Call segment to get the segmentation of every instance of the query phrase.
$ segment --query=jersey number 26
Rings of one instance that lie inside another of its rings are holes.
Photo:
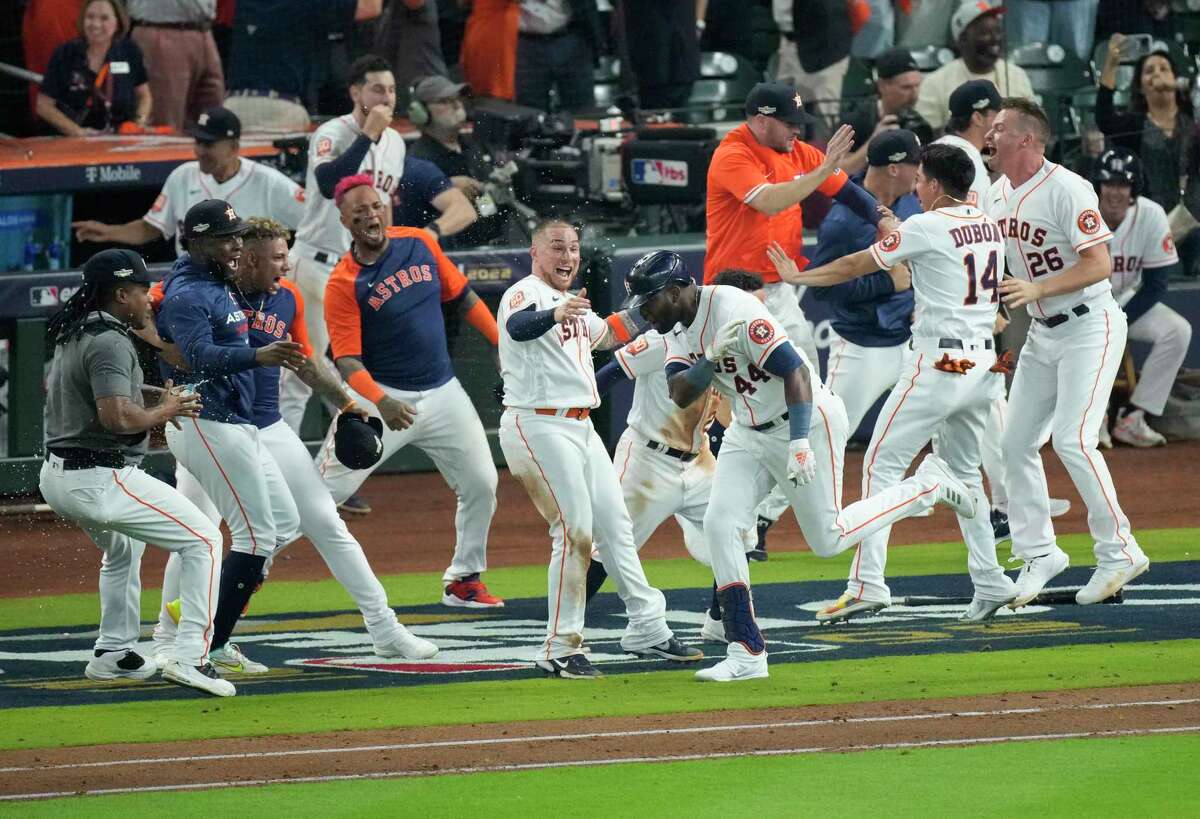
[[[992,251],[988,256],[982,275],[977,275],[975,254],[967,254],[963,260],[966,271],[968,286],[967,295],[963,302],[966,307],[977,304],[979,300],[978,289],[982,288],[985,292],[990,290],[990,303],[996,303],[998,299],[998,260],[996,251]]]

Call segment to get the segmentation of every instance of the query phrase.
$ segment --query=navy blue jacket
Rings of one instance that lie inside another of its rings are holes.
[[[256,365],[255,352],[249,344],[247,308],[228,285],[209,269],[195,264],[187,253],[178,258],[164,282],[164,295],[157,319],[158,334],[166,341],[176,343],[189,371],[176,370],[164,361],[159,363],[164,378],[172,378],[177,385],[203,382],[199,388],[203,405],[200,418],[222,422],[251,424],[255,388],[253,369]]]
[[[914,299],[912,288],[897,294],[888,271],[879,270],[865,276],[833,286],[809,288],[814,298],[828,303],[832,309],[831,325],[837,334],[851,343],[866,347],[892,347],[903,343],[909,338]],[[863,219],[843,204],[836,202],[821,224],[818,235],[818,245],[809,265],[810,269],[829,263],[838,258],[867,249],[876,240],[876,227]],[[919,202],[913,194],[905,194],[889,206],[901,221],[921,211]],[[852,180],[861,186],[864,176],[860,175]]]

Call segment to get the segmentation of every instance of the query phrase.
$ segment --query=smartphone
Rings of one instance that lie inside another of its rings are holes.
[[[1153,45],[1153,37],[1149,34],[1135,34],[1126,36],[1121,45],[1119,53],[1122,62],[1132,62],[1151,52]]]

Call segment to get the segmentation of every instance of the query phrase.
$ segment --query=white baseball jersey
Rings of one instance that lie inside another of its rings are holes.
[[[627,425],[643,437],[686,452],[699,453],[705,444],[705,428],[712,414],[715,397],[711,390],[686,408],[679,408],[670,397],[664,368],[667,357],[667,338],[652,329],[615,352],[615,360],[628,377],[635,380],[633,401],[627,417]],[[670,335],[682,335],[684,331],[678,324]]]
[[[914,337],[991,338],[999,301],[997,287],[1003,271],[1004,242],[998,225],[975,206],[960,205],[917,214],[904,221],[899,229],[869,247],[872,257],[882,270],[906,261],[911,269],[915,303],[915,316],[912,331]]]
[[[504,403],[506,407],[530,409],[545,408],[564,409],[597,407],[600,403],[591,351],[606,335],[607,323],[592,311],[559,324],[535,339],[519,342],[512,339],[507,330],[508,317],[514,313],[531,307],[536,311],[552,309],[573,295],[555,289],[535,275],[529,275],[510,287],[503,295],[497,317],[500,332],[499,352],[504,389]]]
[[[1027,281],[1044,280],[1057,276],[1079,262],[1079,251],[1110,241],[1112,235],[1099,213],[1097,196],[1091,184],[1064,167],[1045,160],[1042,167],[1016,190],[1006,176],[1001,176],[989,189],[983,210],[999,224],[1005,239],[1009,274]],[[1039,319],[1055,315],[1111,291],[1111,285],[1107,279],[1077,291],[1038,300],[1028,305],[1029,314]]]
[[[1141,286],[1141,273],[1143,269],[1165,267],[1178,263],[1178,256],[1165,210],[1157,203],[1145,197],[1139,196],[1114,231],[1110,249],[1112,256],[1112,271],[1110,279],[1114,296],[1123,307],[1129,301]]]
[[[349,250],[351,239],[349,232],[340,222],[340,216],[333,200],[322,195],[317,183],[315,171],[317,167],[335,159],[346,151],[362,132],[351,113],[326,122],[313,133],[309,145],[305,192],[307,205],[303,220],[296,233],[296,241],[339,257]],[[406,147],[403,138],[394,129],[387,127],[379,141],[371,144],[356,173],[370,173],[374,181],[374,186],[386,203],[390,202],[397,189],[403,172]]]
[[[934,144],[945,144],[962,149],[970,158],[975,168],[975,174],[967,200],[968,204],[980,207],[986,196],[991,184],[991,180],[986,166],[979,150],[970,142],[955,134],[947,134],[934,141]]]
[[[717,332],[730,321],[744,321],[736,343],[728,353],[714,364],[715,373],[713,384],[719,391],[729,397],[734,418],[741,425],[751,427],[778,419],[786,410],[783,380],[766,372],[762,367],[769,355],[789,339],[781,324],[755,296],[734,287],[717,285],[701,287],[697,313],[690,327],[680,333],[667,336],[667,364],[678,363],[690,366],[701,358],[706,347],[711,345]],[[815,389],[819,381],[803,354],[797,351],[809,372]]]
[[[242,158],[238,170],[230,179],[220,184],[213,176],[201,172],[197,161],[186,162],[176,167],[169,175],[153,205],[143,218],[167,238],[175,237],[177,254],[183,254],[181,239],[184,216],[192,206],[209,199],[220,199],[226,201],[245,217],[255,216],[272,218],[294,230],[299,226],[305,211],[305,191],[279,170]]]

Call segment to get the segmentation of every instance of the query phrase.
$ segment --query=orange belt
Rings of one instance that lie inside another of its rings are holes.
[[[545,415],[566,417],[581,420],[586,420],[590,414],[590,408],[574,408],[566,409],[538,408],[534,411],[540,415]]]

